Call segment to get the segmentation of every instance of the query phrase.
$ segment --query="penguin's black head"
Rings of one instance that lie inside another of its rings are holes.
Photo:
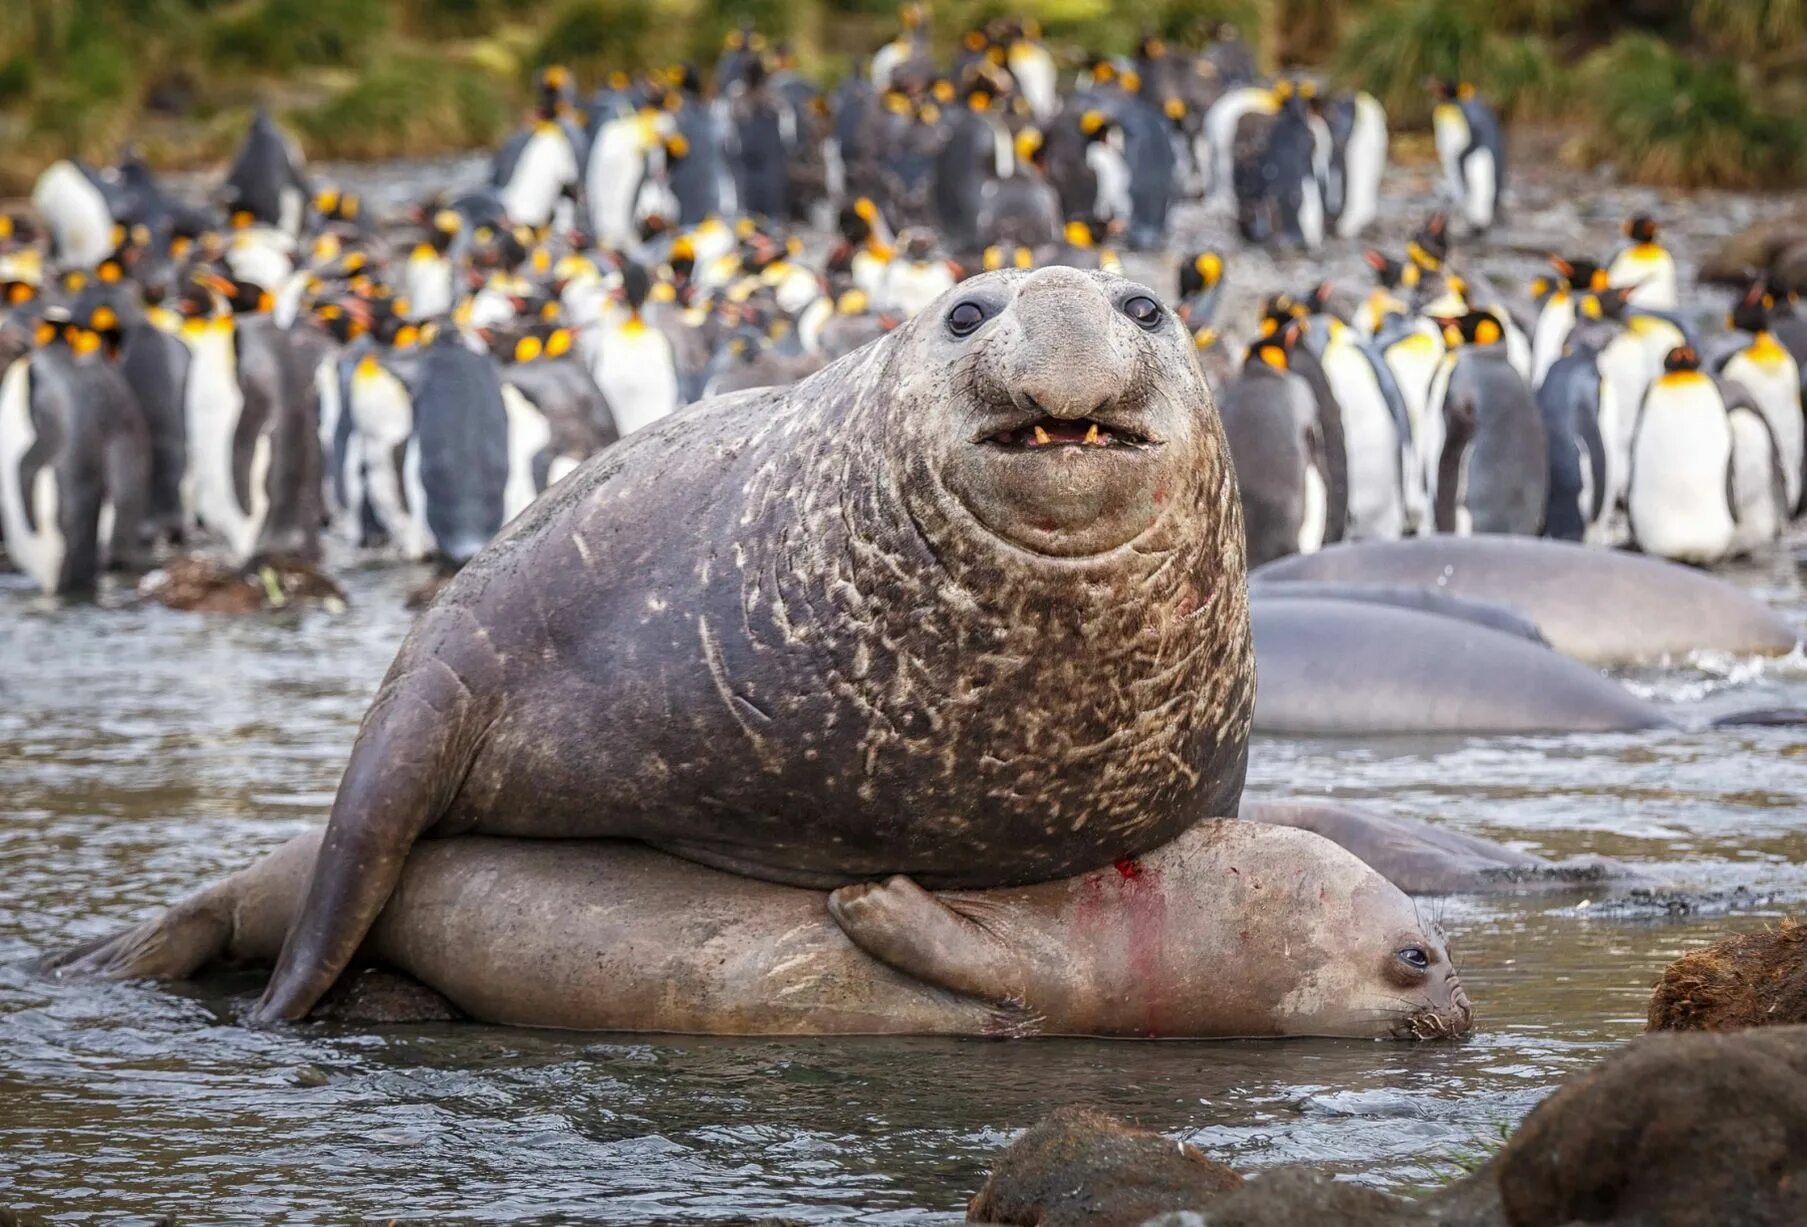
[[[1603,291],[1609,287],[1608,271],[1597,262],[1585,258],[1567,259],[1552,254],[1550,261],[1571,291],[1583,293]]]
[[[1628,219],[1624,224],[1624,233],[1635,243],[1654,243],[1658,230],[1658,225],[1655,220],[1647,215],[1640,214]]]
[[[1765,282],[1759,280],[1750,285],[1732,309],[1729,319],[1730,326],[1737,330],[1754,334],[1769,330],[1772,300],[1767,291]]]
[[[1367,249],[1364,253],[1364,259],[1374,271],[1377,284],[1386,289],[1396,289],[1405,284],[1407,266],[1404,262],[1390,258],[1376,249]],[[1413,265],[1413,272],[1417,271]]]
[[[1186,298],[1216,286],[1223,276],[1223,260],[1221,254],[1213,250],[1205,250],[1183,259],[1179,267],[1179,288],[1181,297]]]
[[[1691,346],[1683,345],[1672,348],[1664,357],[1664,371],[1670,373],[1697,371],[1701,364],[1699,354]]]
[[[1291,324],[1264,329],[1263,334],[1252,343],[1247,352],[1244,363],[1245,367],[1269,367],[1283,372],[1289,369],[1291,352],[1295,348],[1299,334],[1299,324]]]
[[[1459,83],[1451,78],[1432,78],[1428,85],[1433,98],[1440,102],[1453,101],[1459,95]]]
[[[1438,319],[1443,328],[1445,340],[1452,348],[1461,344],[1483,347],[1495,345],[1502,341],[1504,334],[1503,326],[1498,316],[1488,310],[1472,310],[1460,317]]]
[[[1438,271],[1449,254],[1447,215],[1440,211],[1432,214],[1408,244],[1408,253],[1413,262],[1426,271]]]
[[[645,266],[633,261],[627,261],[622,268],[622,288],[624,297],[631,310],[638,312],[643,306],[650,292],[651,286],[651,278]]]

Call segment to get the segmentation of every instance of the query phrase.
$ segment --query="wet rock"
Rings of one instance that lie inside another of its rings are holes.
[[[1773,1027],[1724,1034],[1666,1033],[1641,1037],[1588,1073],[1572,1079],[1531,1113],[1497,1160],[1497,1180],[1508,1222],[1515,1227],[1554,1227],[1575,1222],[1705,1227],[1736,1223],[1748,1227],[1807,1223],[1807,1027]]]
[[[1251,1175],[1241,1187],[1201,1210],[1170,1213],[1147,1221],[1143,1227],[1290,1227],[1313,1223],[1336,1224],[1340,1227],[1394,1227],[1431,1222],[1420,1205],[1304,1167],[1284,1167]]]
[[[1043,1227],[1131,1227],[1163,1213],[1199,1208],[1241,1185],[1241,1176],[1190,1145],[1124,1123],[1100,1112],[1064,1106],[1037,1123],[1000,1155],[987,1182],[968,1206],[967,1221]]]
[[[1638,887],[1601,901],[1587,901],[1571,909],[1572,913],[1599,919],[1633,921],[1715,916],[1775,906],[1779,899],[1775,893],[1750,890],[1742,886],[1730,890],[1692,891],[1662,887]]]
[[[1289,1166],[1244,1177],[1188,1145],[1084,1108],[1060,1108],[1029,1130],[1000,1156],[989,1179],[968,1207],[968,1221],[1064,1227],[1289,1227],[1299,1224],[1337,1224],[1341,1227],[1503,1227],[1497,1190],[1488,1169],[1419,1201],[1393,1196],[1307,1168]]]
[[[1807,210],[1797,210],[1796,215],[1760,220],[1726,239],[1700,263],[1698,277],[1701,282],[1742,284],[1752,273],[1769,273],[1783,289],[1807,287]]]
[[[273,560],[242,569],[213,559],[190,555],[173,558],[168,564],[145,575],[137,587],[139,596],[179,611],[236,614],[260,613],[295,607],[314,606],[341,613],[346,607],[346,595],[336,582],[312,564],[297,560]]]
[[[294,1086],[311,1089],[326,1086],[330,1081],[330,1076],[316,1065],[304,1065],[298,1067],[290,1073],[289,1080]]]
[[[1652,995],[1648,1017],[1650,1031],[1713,1031],[1755,1026],[1807,1023],[1807,926],[1786,922],[1777,928],[1737,935],[1678,959],[1667,968]]]
[[[386,1025],[457,1021],[464,1016],[447,998],[411,977],[384,969],[367,967],[339,979],[309,1017],[315,1020],[361,1025]]]

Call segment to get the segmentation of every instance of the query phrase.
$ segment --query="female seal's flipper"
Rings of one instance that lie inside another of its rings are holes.
[[[1020,959],[990,932],[956,911],[905,876],[896,875],[881,883],[859,883],[840,888],[829,894],[828,911],[849,939],[871,956],[922,981],[994,1003],[1020,1005],[1024,1002],[1025,978]]]
[[[303,890],[321,840],[319,832],[298,837],[247,868],[127,930],[45,958],[40,969],[57,978],[77,978],[178,980],[188,978],[212,964],[268,962],[277,953]]]

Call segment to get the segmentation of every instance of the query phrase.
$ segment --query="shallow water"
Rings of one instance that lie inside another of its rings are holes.
[[[323,818],[362,710],[410,621],[400,602],[423,572],[338,560],[351,611],[232,621],[138,606],[116,592],[97,605],[56,606],[0,574],[0,1188],[0,1205],[71,1221],[177,1211],[190,1222],[569,1217],[618,1222],[774,1214],[804,1219],[921,1222],[955,1218],[1001,1144],[1055,1105],[1087,1102],[1186,1137],[1239,1167],[1315,1162],[1383,1187],[1407,1189],[1450,1178],[1568,1074],[1641,1029],[1649,985],[1677,953],[1792,910],[1807,896],[1807,737],[1787,729],[1352,743],[1263,740],[1254,749],[1251,788],[1266,795],[1333,796],[1428,819],[1558,857],[1593,852],[1635,862],[1689,889],[1749,888],[1765,904],[1724,915],[1639,923],[1600,918],[1597,895],[1423,902],[1443,920],[1479,1012],[1479,1033],[1467,1043],[1422,1046],[1334,1041],[1195,1043],[655,1039],[591,1037],[463,1025],[357,1031],[311,1026],[271,1035],[232,1025],[255,979],[183,990],[44,982],[20,965],[27,958],[111,930],[240,866]],[[1807,704],[1807,661],[1705,661],[1628,677],[1643,693],[1701,716],[1753,705]],[[1789,552],[1726,574],[1807,622],[1807,594]],[[1305,272],[1305,263],[1249,256],[1250,280]],[[391,175],[375,184],[398,200],[415,180]],[[1390,183],[1396,199],[1416,189],[1403,174]],[[1701,210],[1700,236],[1727,223]]]
[[[1486,1147],[1566,1074],[1640,1029],[1649,986],[1666,960],[1727,931],[1762,923],[1807,895],[1807,738],[1785,729],[1359,743],[1259,741],[1250,786],[1263,794],[1329,795],[1431,819],[1558,857],[1591,851],[1637,862],[1684,886],[1780,892],[1771,904],[1718,917],[1653,923],[1592,919],[1585,894],[1514,900],[1424,900],[1443,920],[1481,1016],[1469,1043],[1424,1046],[1328,1041],[1166,1043],[813,1040],[794,1042],[585,1037],[464,1025],[361,1032],[313,1026],[282,1034],[248,1033],[230,1021],[255,980],[184,990],[41,982],[19,960],[108,930],[249,861],[322,817],[364,704],[410,620],[400,602],[419,570],[365,566],[345,570],[350,612],[240,621],[180,614],[111,596],[99,605],[58,607],[0,576],[6,667],[0,674],[0,879],[0,1204],[60,1214],[177,1210],[193,1220],[582,1213],[605,1221],[756,1213],[917,1221],[957,1212],[999,1145],[1054,1105],[1088,1101],[1188,1137],[1239,1166],[1312,1161],[1394,1189],[1434,1182]],[[1807,663],[1649,671],[1631,679],[1648,693],[1701,713],[1807,699]],[[1803,619],[1807,597],[1789,559],[1730,574]]]

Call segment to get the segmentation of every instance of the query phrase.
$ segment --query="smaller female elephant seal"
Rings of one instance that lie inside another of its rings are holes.
[[[1185,329],[1141,286],[1107,274],[1056,268],[986,274],[964,283],[902,327],[798,384],[702,401],[596,456],[528,508],[459,573],[410,632],[363,721],[333,807],[309,890],[254,1022],[301,1018],[351,959],[421,837],[631,838],[716,868],[819,890],[905,872],[930,887],[981,888],[1052,880],[1156,849],[1202,818],[1234,814],[1244,776],[1254,688],[1239,500],[1223,434]]]
[[[361,954],[414,977],[478,1020],[535,1027],[744,1035],[855,1034],[1089,1035],[1126,1037],[1333,1036],[1429,1038],[1466,1034],[1472,1013],[1443,941],[1400,891],[1352,855],[1310,832],[1224,819],[1201,823],[1150,855],[1070,879],[1024,887],[928,894],[906,877],[819,893],[704,869],[634,843],[522,841],[471,837],[421,843]],[[135,929],[50,961],[55,974],[175,979],[216,963],[268,964],[302,896],[320,835],[308,835]]]

